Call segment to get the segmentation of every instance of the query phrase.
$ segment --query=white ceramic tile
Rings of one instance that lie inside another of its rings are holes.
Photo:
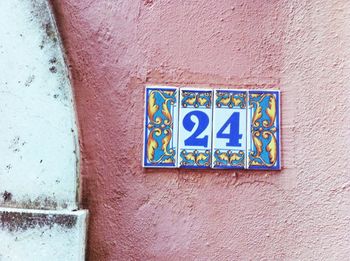
[[[173,168],[178,167],[177,159],[178,145],[177,147],[178,135],[177,133],[178,129],[178,88],[174,87],[154,86],[147,86],[145,90],[145,106],[144,129],[144,140],[143,167],[150,167]]]
[[[223,169],[244,169],[246,164],[246,150],[247,128],[247,90],[217,89],[219,90],[214,90],[213,117],[213,135],[212,168]]]
[[[178,158],[180,168],[210,168],[211,158],[212,128],[212,101],[213,91],[210,89],[200,89],[180,88],[179,133],[179,147]]]
[[[250,90],[249,92],[248,105],[249,103],[248,112],[248,122],[247,126],[249,134],[248,139],[248,167],[249,169],[264,170],[281,170],[280,139],[280,92],[277,90]]]

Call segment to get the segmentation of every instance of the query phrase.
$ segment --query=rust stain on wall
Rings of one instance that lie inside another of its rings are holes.
[[[2,195],[2,199],[3,199],[0,203],[2,207],[19,208],[34,209],[38,209],[45,210],[62,208],[63,209],[67,208],[67,203],[61,200],[57,200],[56,198],[46,196],[41,196],[34,199],[23,198],[19,200],[16,199],[16,195],[15,195],[11,192],[5,191]]]

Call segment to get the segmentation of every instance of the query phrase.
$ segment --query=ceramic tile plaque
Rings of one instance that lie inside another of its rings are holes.
[[[279,91],[262,91],[249,90],[249,104],[248,113],[249,131],[247,144],[249,157],[248,160],[248,169],[269,170],[278,170],[281,168],[280,159],[280,95]]]
[[[276,90],[263,90],[186,88],[155,86],[147,86],[145,96],[144,148],[143,167],[180,168],[246,169],[257,170],[281,170],[280,142],[280,92]]]
[[[209,89],[192,89],[180,88],[179,112],[179,146],[178,159],[180,168],[210,168],[211,162],[212,124],[212,101],[213,91]]]
[[[247,128],[247,92],[244,90],[214,90],[213,122],[213,140],[212,147],[213,151],[212,156],[212,168],[235,169],[244,169],[246,165],[246,150]]]
[[[143,167],[153,167],[172,168],[177,167],[177,146],[178,134],[177,136],[178,128],[178,89],[170,87],[146,87],[145,100],[145,115],[144,138],[144,144]]]

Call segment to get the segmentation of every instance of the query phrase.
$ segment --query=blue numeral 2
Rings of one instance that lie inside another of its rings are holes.
[[[216,137],[218,138],[229,139],[229,140],[226,144],[226,146],[236,147],[240,147],[241,146],[240,139],[242,139],[242,134],[239,133],[239,121],[240,115],[238,112],[234,112],[230,117],[224,124],[218,132]],[[225,129],[229,126],[230,126],[230,130],[228,135],[224,133]]]
[[[195,125],[195,123],[191,118],[192,115],[196,117],[198,120],[198,126],[194,133],[184,141],[186,146],[200,146],[207,147],[208,145],[208,135],[206,135],[202,138],[198,138],[199,135],[206,129],[209,124],[209,118],[204,112],[200,111],[192,111],[185,116],[183,120],[183,124],[184,128],[188,131],[192,131]]]

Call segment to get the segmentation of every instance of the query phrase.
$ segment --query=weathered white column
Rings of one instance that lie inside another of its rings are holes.
[[[47,0],[8,0],[0,2],[0,155],[0,260],[84,260],[86,234],[87,212],[79,209],[79,150],[72,90],[68,71],[66,66],[59,36],[51,10]]]

